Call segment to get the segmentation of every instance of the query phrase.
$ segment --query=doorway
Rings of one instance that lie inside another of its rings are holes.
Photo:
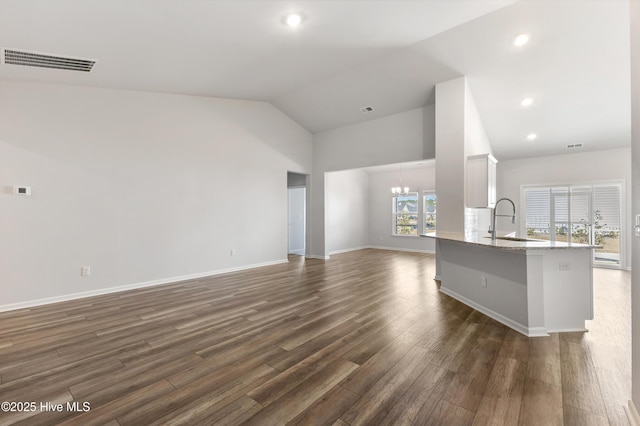
[[[306,253],[306,202],[307,196],[306,179],[306,175],[289,172],[288,175],[288,254],[304,256]]]

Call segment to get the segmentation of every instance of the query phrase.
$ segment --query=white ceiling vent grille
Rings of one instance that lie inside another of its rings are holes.
[[[571,149],[582,148],[583,146],[583,144],[581,143],[577,143],[575,144],[567,144],[566,147],[567,149]]]
[[[67,57],[29,52],[11,49],[4,49],[4,63],[6,64],[66,70],[87,72],[91,71],[96,62],[95,60],[84,59]]]
[[[371,106],[363,106],[365,107],[361,107],[360,110],[363,113],[369,113],[374,111],[374,108]]]

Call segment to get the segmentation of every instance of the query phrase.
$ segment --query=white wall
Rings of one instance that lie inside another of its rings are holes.
[[[438,212],[437,230],[441,232],[464,232],[465,158],[465,99],[466,79],[462,77],[442,83],[436,85],[436,176]]]
[[[369,245],[373,247],[393,249],[435,252],[435,240],[430,238],[407,236],[392,236],[392,197],[390,188],[399,184],[400,172],[369,173],[369,224],[368,237]],[[408,186],[412,192],[418,192],[421,201],[422,191],[435,191],[435,169],[433,166],[419,169],[413,169],[402,171],[403,184]]]
[[[435,159],[435,105],[430,105],[423,108],[423,159]]]
[[[400,172],[374,172],[356,169],[346,171],[330,172],[326,173],[326,242],[330,254],[368,247],[428,252],[435,253],[435,240],[421,237],[392,236],[392,199],[390,188],[399,184]],[[432,164],[421,168],[412,168],[402,172],[403,184],[409,186],[411,191],[422,195],[422,191],[435,189],[435,170]]]
[[[330,254],[358,249],[369,246],[368,238],[369,218],[369,176],[364,170],[349,170],[327,173],[326,178],[326,223],[327,247]]]
[[[369,166],[397,163],[423,159],[425,150],[430,140],[425,134],[425,117],[430,117],[435,111],[433,106],[427,106],[373,120],[313,134],[313,173],[311,177],[311,238],[308,257],[324,258],[328,256],[328,250],[326,245],[325,214],[325,172],[354,169]]]
[[[521,185],[546,185],[584,183],[591,183],[603,181],[624,181],[623,196],[627,202],[623,204],[624,214],[623,219],[627,225],[631,224],[630,202],[631,198],[631,165],[629,149],[617,149],[615,150],[593,151],[580,153],[500,161],[497,166],[497,190],[498,198],[507,197],[513,200],[516,204],[519,221],[522,217]],[[498,219],[497,230],[502,231],[519,231],[519,224],[512,225],[510,221]],[[623,261],[623,265],[630,266],[629,256],[631,248],[630,238],[625,239],[626,257]]]
[[[61,298],[73,294],[99,293],[109,288],[157,281],[286,260],[287,243],[287,170],[309,174],[312,164],[311,135],[268,103],[89,88],[0,82],[0,264],[1,290],[0,307],[27,305],[36,300]],[[20,197],[9,194],[13,184],[32,185],[33,197]],[[79,277],[80,266],[92,266],[90,277]],[[230,257],[230,249],[237,249],[237,256]]]
[[[464,127],[464,133],[465,159],[469,156],[484,154],[493,154],[493,152],[474,98],[465,79]]]
[[[468,156],[491,153],[492,149],[472,94],[469,88],[465,76],[436,84],[436,137],[435,141],[436,153],[436,178],[438,185],[438,209],[440,216],[437,227],[439,231],[474,233],[488,229],[489,213],[488,209],[468,209],[465,202],[466,186],[466,160]]]
[[[481,118],[474,98],[465,79],[465,102],[464,133],[465,141],[464,145],[465,153],[465,207],[467,204],[466,200],[467,188],[466,165],[467,163],[466,158],[470,156],[484,154],[494,154]],[[465,208],[465,232],[474,233],[479,233],[483,235],[488,235],[488,230],[491,224],[491,209]]]

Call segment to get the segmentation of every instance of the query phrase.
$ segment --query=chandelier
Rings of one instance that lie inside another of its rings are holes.
[[[409,187],[405,186],[403,186],[402,179],[401,177],[400,182],[400,186],[393,187],[392,186],[391,191],[394,196],[404,195],[407,195],[409,192]]]

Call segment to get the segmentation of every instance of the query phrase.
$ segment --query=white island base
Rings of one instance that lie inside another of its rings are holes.
[[[577,244],[569,245],[565,243],[500,241],[472,239],[449,235],[443,237],[430,234],[424,236],[436,238],[436,262],[437,278],[441,281],[440,291],[529,337],[547,335],[551,332],[586,331],[585,320],[593,320],[593,297],[592,250],[594,246]]]

